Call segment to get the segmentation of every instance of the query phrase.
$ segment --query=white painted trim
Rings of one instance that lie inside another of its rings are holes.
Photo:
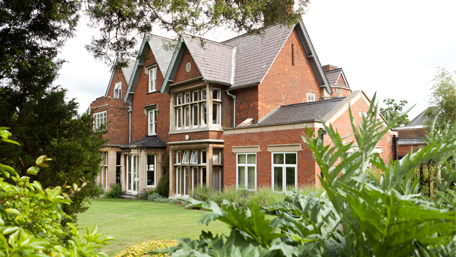
[[[282,192],[286,192],[286,169],[287,167],[291,167],[295,168],[294,176],[295,178],[295,191],[297,188],[298,181],[297,175],[298,167],[298,156],[297,152],[289,151],[291,152],[271,152],[271,184],[273,192],[274,190],[274,167],[282,167]],[[296,164],[286,164],[285,161],[286,161],[285,154],[289,154],[290,153],[294,153],[296,156]],[[274,164],[274,157],[273,159],[274,154],[283,154],[284,156],[284,164]]]
[[[200,139],[202,140],[198,140],[180,141],[168,142],[168,145],[172,145],[187,144],[205,143],[222,143],[225,141],[221,139]]]
[[[246,133],[250,133],[265,132],[272,131],[291,130],[295,129],[316,128],[323,128],[323,125],[319,122],[309,122],[305,123],[288,124],[280,125],[265,126],[249,127],[239,127],[227,129],[224,130],[224,135],[239,134]]]
[[[236,156],[236,189],[238,190],[239,179],[238,174],[238,166],[239,168],[238,157],[240,155],[245,154],[246,158],[246,164],[240,164],[245,167],[245,188],[240,190],[253,191],[257,191],[257,164],[258,162],[256,153],[237,153]],[[252,190],[253,189],[248,189],[248,167],[254,167],[255,169],[255,180],[254,184],[255,188]],[[248,155],[255,155],[255,164],[247,164],[248,160],[247,154]]]

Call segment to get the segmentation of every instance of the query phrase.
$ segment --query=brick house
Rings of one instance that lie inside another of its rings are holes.
[[[107,122],[109,143],[103,149],[103,169],[98,181],[106,188],[115,183],[121,183],[124,191],[134,195],[144,190],[154,189],[163,173],[162,164],[169,164],[170,196],[187,196],[195,186],[203,185],[218,190],[228,187],[250,190],[265,186],[281,191],[288,187],[298,187],[318,184],[319,168],[301,137],[308,127],[315,132],[323,128],[322,123],[331,124],[344,136],[352,135],[348,111],[350,105],[357,121],[362,118],[360,114],[367,111],[370,101],[363,91],[352,92],[342,69],[332,65],[321,66],[317,55],[302,21],[291,28],[279,25],[267,27],[263,34],[246,34],[221,42],[184,35],[177,42],[154,35],[147,35],[143,39],[137,59],[126,68],[114,71],[105,96],[96,99],[91,105],[95,120],[94,129]],[[390,130],[374,150],[386,161],[393,156],[393,136],[398,134]],[[326,144],[332,143],[323,137]]]
[[[418,150],[422,147],[426,145],[426,134],[429,129],[427,124],[429,119],[424,115],[428,109],[426,109],[418,115],[406,125],[402,127],[396,127],[392,129],[397,131],[399,136],[397,142],[397,158],[400,159],[407,154],[408,154],[411,149],[414,152]]]

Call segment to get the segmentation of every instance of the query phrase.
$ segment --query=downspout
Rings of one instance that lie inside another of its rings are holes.
[[[324,145],[324,135],[328,134],[327,133],[326,130],[325,130],[321,128],[320,127],[319,132],[321,139],[322,145]],[[324,174],[321,172],[320,174],[322,178],[324,178]]]
[[[395,135],[394,134],[392,139],[393,141],[393,153],[394,155],[393,160],[398,160],[398,150],[397,152],[398,137]]]
[[[131,115],[132,109],[131,102],[129,103],[130,105],[128,106],[129,120],[129,143],[131,143]]]
[[[230,94],[228,90],[226,92],[229,96],[233,97],[234,103],[234,109],[233,122],[233,126],[235,129],[236,125],[236,95]]]

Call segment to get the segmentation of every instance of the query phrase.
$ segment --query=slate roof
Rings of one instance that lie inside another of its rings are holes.
[[[346,98],[335,98],[333,99],[303,103],[281,106],[260,121],[257,125],[270,125],[287,124],[303,122],[307,122],[320,121],[338,105]]]
[[[342,73],[342,68],[337,68],[339,69],[330,70],[325,72],[325,74],[330,84],[331,85],[332,85],[336,84],[338,80]]]
[[[411,121],[406,125],[405,124],[404,128],[415,126],[422,126],[426,125],[426,124],[429,120],[429,118],[424,116],[426,115],[425,114],[428,109],[425,110],[417,116]]]
[[[127,62],[128,66],[121,69],[126,81],[129,82],[133,72],[135,63],[135,60],[128,60]]]
[[[156,136],[148,136],[140,140],[130,143],[124,145],[120,147],[121,149],[136,148],[166,148],[166,143]]]
[[[193,37],[188,35],[183,35],[184,40],[187,47],[198,68],[205,80],[221,82],[227,84],[231,84],[233,67],[233,60],[235,52],[235,48],[230,46],[197,37]]]
[[[232,88],[245,85],[260,83],[264,77],[292,31],[294,27],[290,28],[282,25],[277,25],[268,28],[261,34],[245,34],[223,42],[222,43],[232,47],[236,47],[236,63],[234,81]]]
[[[147,40],[155,57],[161,72],[163,76],[165,76],[173,55],[174,50],[176,41],[171,39],[155,35],[149,34],[147,36]]]

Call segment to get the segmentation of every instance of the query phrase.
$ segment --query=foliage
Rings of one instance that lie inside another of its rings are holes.
[[[178,246],[153,252],[170,253],[177,256],[251,256],[441,256],[456,256],[456,221],[454,183],[456,173],[453,156],[456,149],[456,137],[452,127],[448,125],[438,132],[429,134],[429,144],[415,153],[411,152],[400,161],[391,161],[388,166],[373,151],[379,141],[397,121],[398,117],[386,127],[378,117],[378,108],[374,105],[375,95],[368,112],[358,126],[354,126],[354,119],[350,109],[354,140],[340,137],[333,127],[323,125],[333,144],[325,146],[318,135],[313,135],[311,128],[303,138],[314,155],[315,160],[324,176],[320,181],[325,191],[319,198],[314,194],[304,196],[298,193],[288,193],[286,200],[267,208],[270,211],[277,211],[279,217],[271,221],[266,219],[259,206],[252,202],[251,207],[244,211],[225,200],[220,206],[211,201],[204,202],[193,200],[190,206],[197,206],[210,211],[201,216],[200,223],[207,224],[214,220],[224,222],[232,228],[229,236],[221,235],[213,235],[209,232],[202,232],[198,240],[180,239]],[[435,201],[419,193],[418,178],[413,178],[415,168],[431,160],[435,161],[440,172],[436,179]],[[382,174],[379,180],[369,171],[371,165],[375,165]],[[359,147],[349,155],[345,153],[355,144]]]
[[[144,242],[140,244],[132,246],[116,255],[116,257],[124,257],[157,256],[164,256],[161,254],[157,254],[155,255],[146,253],[149,251],[167,248],[174,246],[178,244],[178,240],[154,240],[152,241]]]
[[[434,118],[438,116],[436,124],[442,124],[447,123],[453,124],[456,120],[456,70],[454,73],[450,73],[449,71],[444,68],[439,67],[437,70],[437,75],[434,77],[432,87],[431,86],[430,103],[431,107],[426,110],[425,117],[427,117],[428,126],[429,124],[430,126]]]
[[[154,194],[155,192],[155,190],[151,190],[146,188],[144,189],[143,189],[139,195],[139,199],[144,200],[148,200],[149,195]]]
[[[396,99],[388,98],[383,100],[383,101],[386,105],[385,109],[384,107],[380,108],[380,113],[384,116],[388,123],[392,122],[395,118],[399,116],[400,118],[398,119],[396,124],[399,126],[403,126],[409,123],[410,121],[408,117],[407,112],[404,112],[403,109],[407,103],[407,101],[405,100],[400,100],[398,104],[395,100]]]
[[[162,196],[167,198],[168,196],[169,198],[169,158],[166,158],[164,162],[162,164],[162,169],[163,171],[162,176],[159,181],[156,188],[155,192],[159,193]]]
[[[110,190],[105,193],[105,197],[110,198],[120,198],[120,197],[123,193],[121,184],[117,184],[113,186],[112,186]]]
[[[11,166],[0,164],[0,215],[0,256],[107,256],[98,250],[111,238],[104,238],[98,233],[96,227],[91,231],[86,227],[87,235],[80,235],[73,223],[61,224],[62,220],[70,218],[63,211],[62,206],[71,204],[71,196],[82,189],[75,184],[70,187],[65,185],[52,188],[45,188],[37,181],[32,182],[29,176],[20,176]],[[35,160],[35,165],[27,169],[27,174],[36,175],[41,169],[50,166],[45,162],[52,160],[44,155]],[[5,127],[0,127],[0,135],[3,142],[11,142],[8,138],[10,134]],[[69,188],[68,194],[62,191]]]
[[[103,188],[103,184],[102,183],[98,183],[93,189],[94,193],[94,197],[99,197],[105,194],[105,192]]]
[[[148,196],[148,200],[150,201],[154,201],[154,199],[161,198],[160,194],[156,193],[154,193],[149,195]]]
[[[186,33],[187,34],[202,36],[211,29],[220,27],[238,32],[246,31],[251,32],[257,28],[263,26],[263,20],[270,24],[280,22],[289,26],[297,23],[310,1],[306,0],[264,0],[250,1],[228,0],[206,1],[154,1],[150,0],[138,1],[102,0],[104,1],[87,1],[87,9],[92,25],[100,28],[99,38],[93,39],[91,45],[87,46],[88,50],[92,52],[96,58],[104,58],[111,63],[115,60],[126,60],[130,56],[127,52],[134,47],[138,33],[150,33],[155,25],[179,35]],[[292,12],[286,12],[287,5],[293,5],[296,1],[298,8]],[[111,51],[115,51],[117,58],[113,58],[108,55]]]
[[[284,193],[279,193],[274,191],[269,187],[260,187],[256,192],[248,191],[238,190],[234,187],[230,187],[226,188],[222,191],[217,191],[213,189],[204,186],[200,187],[195,188],[191,194],[192,198],[199,201],[212,201],[219,205],[223,204],[223,200],[228,200],[226,201],[231,202],[238,208],[246,208],[250,207],[252,201],[259,205],[261,208],[266,207],[283,201],[286,197]],[[322,190],[316,189],[312,187],[305,187],[300,190],[303,195],[309,194],[316,191],[317,192]],[[289,188],[289,190],[293,190],[295,188]]]

